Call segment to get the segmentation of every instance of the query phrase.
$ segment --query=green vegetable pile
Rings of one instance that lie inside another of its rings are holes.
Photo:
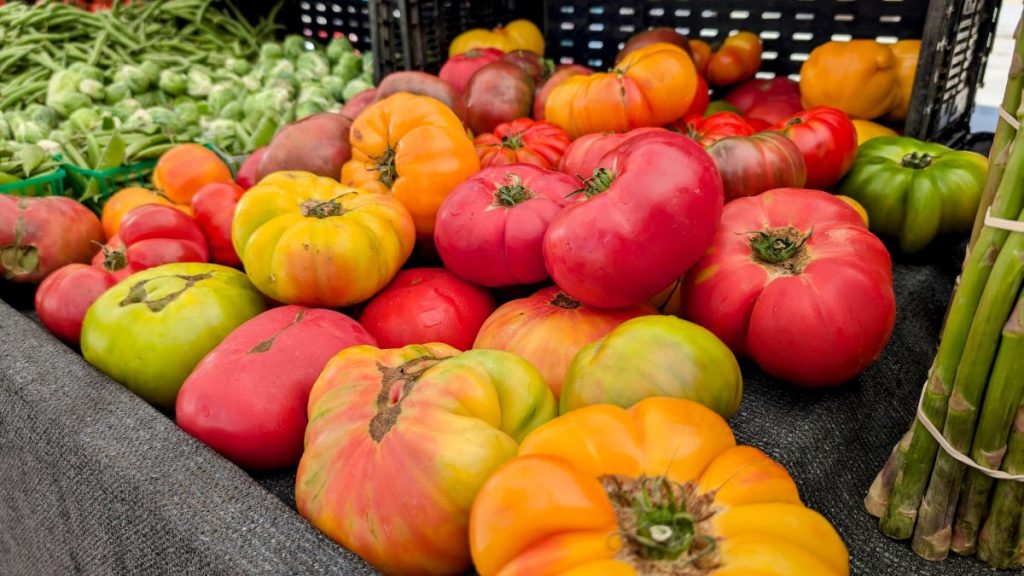
[[[167,0],[114,6],[109,10],[90,12],[54,1],[33,5],[13,3],[0,8],[0,139],[38,145],[75,163],[103,157],[102,151],[115,133],[125,145],[119,161],[127,163],[156,158],[175,143],[186,141],[212,144],[229,155],[244,154],[268,144],[279,127],[298,118],[339,107],[339,103],[372,86],[372,54],[356,55],[348,39],[338,38],[318,49],[301,36],[288,36],[281,42],[260,42],[274,36],[276,10],[254,26],[231,3],[208,0]]]

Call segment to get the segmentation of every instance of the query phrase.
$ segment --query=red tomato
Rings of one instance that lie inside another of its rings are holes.
[[[103,239],[103,231],[97,215],[83,205],[69,198],[59,197],[25,198],[0,194],[0,277],[18,283],[38,283],[51,273],[67,264],[88,262],[97,250],[97,246]]]
[[[684,117],[695,115],[696,116],[703,116],[708,109],[710,102],[710,89],[704,77],[698,74],[697,81],[697,90],[694,99]]]
[[[247,190],[253,186],[258,182],[259,167],[263,157],[268,152],[269,146],[265,146],[258,149],[248,156],[239,169],[234,182],[243,190]]]
[[[636,129],[626,133],[614,133],[610,134],[598,133],[587,134],[573,141],[565,153],[559,165],[560,170],[572,176],[587,178],[593,175],[603,157],[611,151],[617,148],[631,138],[648,133],[659,133],[666,132],[664,128],[652,127]]]
[[[556,169],[566,149],[571,143],[571,139],[563,129],[553,124],[542,121],[536,122],[528,118],[520,118],[508,123],[498,125],[493,132],[479,135],[475,140],[475,146],[483,167],[516,164],[529,164],[548,169]]]
[[[145,204],[133,209],[124,217],[119,231],[93,259],[93,266],[108,271],[119,281],[137,272],[161,265],[176,262],[209,262],[209,250],[201,228],[193,218],[172,207],[158,204]]]
[[[640,304],[658,293],[693,265],[711,242],[721,213],[724,195],[721,177],[710,156],[697,144],[683,135],[668,130],[635,136],[602,158],[599,173],[588,180],[577,202],[566,207],[550,225],[544,239],[544,258],[547,269],[558,286],[582,303],[599,308],[622,308]]]
[[[820,106],[802,112],[776,124],[773,129],[781,132],[795,142],[803,155],[807,169],[807,178],[806,187],[814,189],[826,190],[834,185],[842,178],[852,165],[856,156],[857,146],[856,129],[847,115],[839,109],[824,106]]]
[[[197,192],[191,202],[195,219],[201,228],[209,244],[211,260],[216,263],[239,268],[242,264],[232,242],[232,225],[236,206],[243,193],[243,187],[233,183],[212,183],[206,185]]]
[[[533,76],[512,62],[500,61],[485,65],[473,75],[464,93],[468,119],[468,125],[475,134],[491,132],[500,124],[528,116],[532,110],[533,96],[536,85]]]
[[[176,402],[176,421],[181,428],[243,468],[254,470],[264,470],[297,465],[303,450],[303,437],[307,423],[307,404],[311,388],[328,361],[339,351],[350,346],[376,344],[374,338],[354,320],[338,312],[290,305],[272,309],[253,318],[236,329],[204,358],[181,387]]]
[[[359,319],[369,332],[375,336],[381,348],[399,348],[411,344],[444,343],[461,350],[469,350],[482,324],[495,309],[495,302],[489,292],[463,280],[446,270],[438,268],[419,268],[400,271],[388,286],[369,303]]]
[[[470,78],[481,68],[487,64],[501,60],[505,53],[495,48],[477,48],[449,58],[441,68],[437,76],[447,82],[460,94],[464,93],[469,83]]]
[[[768,191],[760,196],[735,200],[726,206],[713,245],[684,279],[684,315],[715,333],[738,354],[752,358],[770,375],[804,386],[831,386],[854,378],[878,357],[892,333],[895,319],[895,301],[890,257],[882,242],[868,231],[858,213],[842,200],[822,191],[789,188]]]
[[[762,102],[778,99],[788,100],[794,97],[798,104],[800,100],[799,83],[785,77],[781,76],[770,79],[752,79],[742,83],[730,90],[724,99],[736,107],[744,116],[749,111]]]
[[[53,335],[70,345],[75,346],[79,345],[82,323],[88,309],[99,296],[117,282],[109,273],[85,264],[76,263],[64,266],[45,278],[38,288],[35,295],[35,308],[41,322]]]
[[[773,125],[803,110],[803,107],[798,95],[795,97],[781,97],[764,100],[756,104],[747,111],[744,116],[750,122],[755,121],[762,122],[768,126]]]
[[[495,287],[539,282],[548,278],[542,254],[543,238],[549,224],[569,201],[569,195],[582,186],[580,181],[566,174],[526,165],[486,168],[457,187],[445,200],[438,213],[434,236],[436,247],[446,267],[463,278],[480,285]]]
[[[708,62],[706,74],[709,83],[715,86],[724,86],[733,84],[753,77],[761,66],[763,46],[758,35],[747,31],[742,31],[725,39],[719,48],[710,55]]]
[[[572,361],[581,348],[605,336],[620,324],[632,318],[658,313],[653,307],[644,304],[619,310],[601,310],[588,307],[573,299],[553,286],[542,289],[529,297],[510,301],[498,308],[482,326],[473,345],[475,349],[503,350],[514,353],[531,362],[541,373],[557,400],[560,394],[566,373]]]
[[[803,187],[806,180],[806,167],[801,152],[791,140],[777,133],[766,132],[744,137],[729,137],[718,140],[707,149],[717,165],[722,176],[726,201],[741,197],[757,195],[767,190],[785,187]]]
[[[544,109],[548,96],[554,88],[572,76],[577,75],[590,75],[595,72],[588,67],[576,64],[560,65],[553,74],[544,82],[538,86],[535,92],[533,108],[533,118],[537,120],[545,120]]]
[[[706,148],[723,138],[731,136],[749,136],[754,134],[755,130],[740,116],[731,112],[719,112],[706,117],[700,116],[688,116],[678,122],[679,128],[688,136]]]

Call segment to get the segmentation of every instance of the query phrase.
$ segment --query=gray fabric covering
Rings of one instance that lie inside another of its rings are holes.
[[[170,420],[93,369],[27,317],[0,302],[0,574],[345,574],[375,573],[312,528],[294,512],[293,470],[250,476],[178,430]],[[894,337],[880,360],[857,381],[832,390],[804,391],[775,383],[750,365],[743,365],[747,388],[740,413],[732,422],[740,441],[761,447],[788,467],[800,485],[805,501],[835,523],[851,550],[853,574],[869,576],[970,575],[991,573],[975,560],[956,558],[938,565],[918,559],[906,545],[884,539],[861,502],[877,470],[908,425],[934,351],[944,312],[964,253],[962,246],[945,245],[897,264],[898,321]],[[31,302],[0,286],[11,301]]]

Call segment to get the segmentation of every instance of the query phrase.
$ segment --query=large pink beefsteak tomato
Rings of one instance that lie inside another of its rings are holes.
[[[721,214],[724,198],[722,179],[713,161],[700,145],[683,135],[668,131],[659,131],[633,137],[603,157],[594,176],[589,179],[575,202],[566,207],[550,225],[545,236],[543,249],[545,264],[554,281],[568,294],[583,303],[598,308],[624,308],[644,302],[662,290],[693,265],[711,243]]]
[[[730,202],[725,208],[713,245],[685,278],[683,292],[684,315],[716,333],[735,353],[752,358],[769,374],[803,386],[834,386],[857,376],[880,355],[891,334],[896,317],[890,255],[881,241],[869,232],[859,214],[849,205],[824,191],[784,188]]]

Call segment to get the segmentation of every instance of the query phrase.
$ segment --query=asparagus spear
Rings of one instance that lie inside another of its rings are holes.
[[[979,404],[983,396],[998,348],[1000,332],[1010,314],[1024,279],[1024,234],[1013,234],[1006,242],[999,254],[979,303],[966,343],[966,351],[956,372],[955,384],[949,400],[943,435],[955,450],[966,452],[970,449],[975,431]],[[939,451],[928,487],[921,505],[912,543],[913,550],[928,560],[939,560],[947,557],[951,541],[952,523],[966,467],[944,451]],[[1024,211],[1018,218],[1024,223]]]
[[[978,558],[986,562],[994,568],[1004,569],[1020,564],[1020,560],[1017,556],[1020,536],[1024,533],[1020,525],[1024,506],[1024,483],[1011,481],[998,481],[994,490],[987,518],[980,534],[978,548]],[[1016,475],[1024,474],[1024,402],[1018,407],[1002,468],[1005,472]]]
[[[975,244],[984,224],[985,208],[991,204],[1006,168],[1009,145],[1013,140],[1016,130],[1004,119],[999,119],[989,155],[989,174],[980,204],[981,208],[977,214],[970,242],[971,247]],[[1011,113],[1021,105],[1021,96],[1024,89],[1024,38],[1021,33],[1024,19],[1020,19],[1014,33],[1015,45],[1010,66],[1008,80],[1001,105],[1002,109]]]
[[[956,373],[981,296],[999,252],[1009,235],[1008,231],[984,227],[968,255],[948,312],[938,350],[927,380],[923,405],[924,415],[938,428],[944,427],[949,397]],[[912,437],[905,456],[905,462],[896,476],[888,507],[879,524],[884,534],[896,539],[908,539],[913,533],[921,501],[939,446],[921,423],[915,419],[912,428]],[[992,215],[1003,218],[1016,218],[1024,207],[1024,129],[1017,134],[1012,144],[1006,170],[991,206]]]
[[[1007,444],[1014,416],[1024,394],[1024,300],[1022,296],[1002,330],[1002,338],[984,399],[974,442],[970,456],[979,464],[993,470],[999,470],[1007,450]],[[970,555],[976,552],[978,532],[985,514],[989,508],[989,498],[994,479],[975,469],[969,469],[960,495],[951,548],[955,552],[962,555]]]
[[[902,468],[906,459],[906,454],[913,436],[912,430],[908,430],[897,445],[893,449],[883,468],[876,477],[865,499],[865,506],[868,512],[874,516],[879,518],[884,515],[889,503],[889,499],[897,474]]]

